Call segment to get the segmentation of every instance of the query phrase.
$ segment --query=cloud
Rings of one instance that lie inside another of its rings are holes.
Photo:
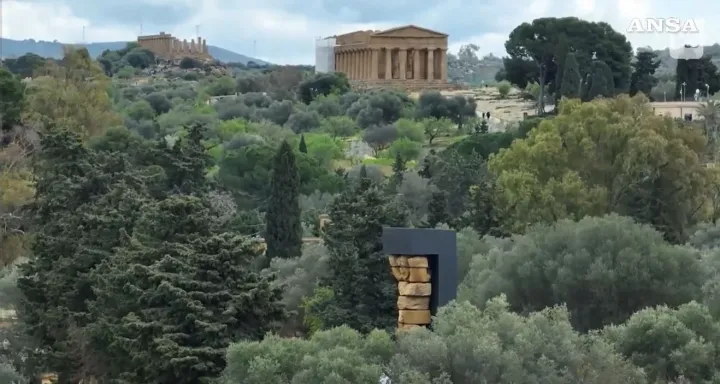
[[[4,37],[19,39],[29,38],[70,42],[81,42],[83,25],[87,42],[133,40],[139,35],[141,23],[144,34],[167,32],[181,38],[194,38],[197,25],[201,35],[211,44],[272,62],[287,64],[313,63],[315,38],[362,29],[383,29],[406,24],[414,24],[450,34],[450,51],[456,51],[462,44],[473,43],[480,45],[480,54],[504,55],[504,43],[508,34],[515,26],[539,17],[577,16],[589,20],[607,22],[620,32],[625,33],[633,18],[672,17],[700,20],[702,15],[720,14],[720,5],[699,0],[684,0],[679,3],[673,0],[487,0],[483,1],[451,0],[348,0],[340,2],[335,0],[123,0],[2,0],[3,14],[2,33]],[[628,34],[634,47],[641,46],[665,47],[670,43],[667,34],[646,34]],[[702,28],[707,36],[720,36],[720,26],[705,22]]]

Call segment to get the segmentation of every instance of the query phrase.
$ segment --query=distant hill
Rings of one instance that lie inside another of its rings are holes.
[[[47,41],[37,41],[32,39],[24,40],[16,40],[0,38],[0,43],[2,58],[10,58],[19,57],[28,53],[32,53],[44,57],[59,59],[62,58],[63,47],[63,43],[55,41],[51,42]],[[258,64],[270,64],[261,60],[253,58],[224,49],[216,46],[208,45],[210,55],[223,63],[234,62],[246,64],[251,60]],[[116,50],[124,48],[128,42],[100,42],[96,43],[84,44],[92,57],[98,57],[104,50]]]

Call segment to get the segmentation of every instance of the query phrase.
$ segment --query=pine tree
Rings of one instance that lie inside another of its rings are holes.
[[[432,178],[432,169],[433,163],[437,158],[435,149],[431,149],[428,154],[423,160],[423,164],[421,168],[417,173],[423,178],[428,179]]]
[[[388,184],[388,188],[390,193],[396,193],[403,180],[403,175],[406,170],[406,163],[404,159],[397,153],[395,160],[392,167],[393,171]]]
[[[614,93],[614,85],[611,71],[609,67],[605,62],[599,61],[595,61],[593,64],[593,72],[592,72],[590,85],[588,93],[588,99],[592,100],[598,97],[612,97]]]
[[[569,53],[564,63],[564,69],[562,78],[562,82],[560,90],[561,96],[570,99],[576,99],[581,97],[581,77],[577,61],[573,53]]]
[[[474,229],[482,236],[487,234],[498,237],[505,235],[501,229],[499,214],[494,201],[495,195],[495,186],[494,182],[488,181],[484,181],[470,188],[470,199],[468,203],[468,209],[465,216],[464,224],[471,226]]]
[[[368,179],[363,179],[358,186],[347,190],[337,197],[330,206],[329,212],[330,220],[324,231],[324,240],[329,252],[328,273],[319,286],[333,291],[333,298],[318,315],[322,320],[324,326],[328,328],[345,324],[362,332],[369,332],[375,328],[386,329],[394,328],[397,323],[397,285],[389,270],[387,263],[387,256],[383,251],[381,236],[383,226],[402,227],[407,225],[407,211],[392,198],[383,192]]]
[[[483,134],[488,133],[489,129],[488,123],[487,120],[483,119],[480,123],[478,129],[479,133]]]
[[[304,135],[301,135],[301,139],[299,145],[299,151],[302,153],[308,153],[308,149],[304,138]]]
[[[450,219],[448,214],[447,205],[447,200],[445,194],[441,191],[437,191],[432,194],[430,202],[428,204],[428,211],[427,224],[429,228],[434,228],[441,223],[450,224]]]
[[[266,256],[268,260],[276,257],[285,258],[299,257],[301,253],[302,240],[301,212],[299,203],[300,181],[294,153],[290,145],[285,140],[281,145],[274,159],[273,172],[270,184],[270,195],[267,203],[265,239],[267,246]]]
[[[636,55],[636,59],[634,63],[632,63],[633,71],[631,77],[630,96],[633,96],[638,93],[641,92],[647,96],[649,96],[652,88],[656,86],[659,80],[654,76],[656,71],[661,64],[661,61],[657,59],[657,54],[651,51],[639,51]]]
[[[98,299],[92,304],[92,314],[100,320],[89,330],[89,334],[106,342],[105,349],[116,358],[110,363],[108,380],[129,383],[171,382],[180,384],[213,383],[225,369],[225,352],[230,342],[243,339],[259,340],[285,315],[280,303],[282,292],[268,276],[261,276],[249,267],[258,254],[248,239],[228,233],[214,234],[210,230],[212,217],[206,203],[199,197],[175,195],[164,200],[151,202],[142,209],[144,215],[138,220],[136,234],[104,265],[96,271]]]
[[[206,175],[207,171],[213,163],[213,159],[208,153],[203,144],[203,139],[205,128],[199,124],[195,124],[188,129],[188,134],[186,138],[173,140],[163,138],[157,141],[147,157],[151,164],[160,166],[164,169],[166,177],[166,184],[164,188],[168,193],[191,194],[203,194],[208,192],[210,187]]]
[[[34,230],[31,248],[34,257],[22,267],[17,286],[27,298],[20,309],[21,319],[32,331],[32,335],[41,339],[50,352],[44,355],[47,367],[56,371],[63,377],[72,377],[77,369],[87,369],[82,366],[103,359],[98,353],[84,352],[76,345],[79,341],[70,332],[88,325],[87,303],[94,300],[94,282],[89,273],[113,254],[114,248],[122,244],[124,231],[132,229],[146,197],[144,184],[129,168],[128,156],[118,152],[93,153],[83,145],[79,135],[54,128],[42,136],[42,148],[34,171],[38,178],[32,224]],[[49,340],[46,335],[53,335]]]

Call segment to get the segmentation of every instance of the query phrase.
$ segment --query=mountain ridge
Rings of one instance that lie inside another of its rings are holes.
[[[32,53],[43,57],[59,59],[62,58],[64,44],[65,45],[85,46],[92,57],[98,57],[104,50],[118,50],[124,48],[128,42],[119,41],[115,42],[100,42],[81,44],[72,44],[62,43],[58,41],[47,41],[30,39],[20,40],[16,40],[4,38],[0,38],[0,58],[12,58],[21,56],[28,53]],[[232,62],[247,64],[250,60],[261,65],[271,63],[258,59],[254,58],[212,45],[208,45],[208,49],[211,56],[219,61],[227,63]]]

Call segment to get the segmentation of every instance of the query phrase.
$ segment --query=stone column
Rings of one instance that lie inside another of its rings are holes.
[[[350,54],[352,58],[353,64],[353,80],[357,80],[357,75],[359,71],[360,67],[360,60],[358,60],[357,56],[357,50],[353,50],[351,54]]]
[[[351,52],[346,50],[345,55],[345,61],[346,73],[348,77],[348,79],[352,79],[352,67]]]
[[[441,79],[444,83],[448,81],[447,66],[447,48],[445,48],[440,51],[440,61]]]
[[[387,80],[391,80],[393,79],[392,74],[392,48],[387,47],[385,51],[386,53],[386,58],[385,67],[386,65],[385,74],[385,79]]]
[[[367,71],[368,67],[367,62],[367,55],[365,51],[365,49],[361,49],[360,52],[360,80],[364,80],[367,79]]]
[[[416,80],[421,80],[422,78],[421,67],[421,56],[420,58],[421,50],[419,49],[414,49],[413,52],[413,61],[414,59],[413,69],[414,73],[413,74],[413,78]]]
[[[367,80],[369,77],[370,66],[369,59],[369,53],[367,49],[363,49],[361,52],[363,65],[362,76],[361,76],[363,80]]]
[[[366,64],[365,63],[365,51],[361,48],[358,52],[359,65],[358,78],[360,80],[364,79],[365,77]]]
[[[427,76],[428,82],[432,82],[434,79],[434,49],[436,48],[428,48],[427,69]]]
[[[357,52],[353,50],[353,51],[350,52],[350,67],[351,79],[355,80],[357,77],[357,71],[358,65],[357,56]]]
[[[377,49],[373,48],[371,52],[371,64],[370,79],[375,80],[377,80],[379,76],[378,74],[379,60],[379,50]]]
[[[402,48],[398,50],[399,68],[399,78],[400,80],[404,80],[406,79],[407,67],[407,50]]]
[[[351,53],[352,71],[352,78],[356,81],[358,77],[359,67],[358,53],[357,50],[353,50]]]
[[[338,52],[338,70],[341,72],[346,73],[344,66],[344,53],[345,52],[342,51]]]

